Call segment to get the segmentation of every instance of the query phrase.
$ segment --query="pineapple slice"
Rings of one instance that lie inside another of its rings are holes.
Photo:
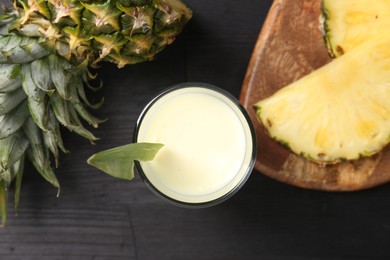
[[[312,160],[324,163],[335,163],[341,160],[351,160],[375,154],[382,149],[390,140],[390,34],[375,38],[360,45],[344,55],[286,87],[281,89],[273,95],[255,104],[256,113],[270,136],[290,148],[293,152]]]
[[[325,35],[325,39],[332,56],[338,57],[349,51],[356,46],[377,35],[386,33],[390,28],[390,0],[376,0],[372,1],[362,0],[323,0],[323,27]]]

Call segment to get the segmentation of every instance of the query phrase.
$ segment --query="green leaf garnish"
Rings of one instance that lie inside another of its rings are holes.
[[[164,146],[163,144],[151,143],[134,143],[130,144],[103,151],[95,154],[90,157],[87,162],[91,165],[101,170],[114,177],[124,179],[130,180],[134,178],[134,161],[149,161],[153,160],[158,151]]]

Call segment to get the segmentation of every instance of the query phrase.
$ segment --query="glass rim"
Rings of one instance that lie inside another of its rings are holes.
[[[247,123],[252,141],[252,149],[250,157],[250,160],[245,173],[238,183],[230,190],[222,196],[209,201],[199,202],[189,202],[178,200],[167,195],[158,189],[149,179],[146,175],[139,161],[135,161],[135,168],[146,185],[154,194],[173,205],[186,208],[204,208],[213,206],[221,203],[231,197],[242,188],[248,179],[252,172],[256,161],[257,151],[257,141],[256,132],[252,121],[246,109],[242,105],[237,98],[227,91],[221,88],[211,84],[200,82],[186,82],[173,85],[163,90],[156,95],[148,102],[141,112],[135,125],[133,136],[133,143],[139,142],[137,141],[140,128],[144,119],[151,107],[163,97],[170,93],[181,89],[190,88],[202,88],[214,91],[228,98],[239,110]]]

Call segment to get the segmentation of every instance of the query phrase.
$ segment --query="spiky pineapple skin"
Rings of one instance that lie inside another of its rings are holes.
[[[69,60],[75,60],[79,62],[89,58],[91,64],[104,60],[115,63],[119,67],[153,59],[157,53],[164,49],[167,45],[173,42],[175,38],[182,30],[184,26],[192,16],[191,10],[178,0],[123,0],[119,1],[109,0],[90,1],[86,0],[68,0],[64,1],[54,0],[23,0],[15,2],[15,6],[20,18],[16,20],[10,25],[10,30],[15,29],[20,33],[42,37],[50,45]]]
[[[281,89],[271,96],[260,101],[255,106],[256,114],[270,137],[284,144],[295,153],[315,162],[324,163],[336,163],[343,160],[354,160],[364,156],[370,156],[382,150],[390,141],[390,75],[390,34],[374,38],[360,45],[337,59]]]

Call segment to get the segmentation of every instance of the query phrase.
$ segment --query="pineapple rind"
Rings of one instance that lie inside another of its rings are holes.
[[[353,160],[365,156],[370,156],[382,150],[390,141],[390,48],[390,35],[386,35],[369,40],[346,54],[291,84],[281,89],[271,96],[257,103],[255,107],[257,115],[271,137],[277,140],[282,140],[294,152],[314,161],[325,163],[334,163],[343,160]]]
[[[58,42],[69,45],[67,49],[62,47],[58,52],[64,57],[73,62],[81,62],[86,59],[90,60],[90,64],[93,65],[102,60],[109,61],[115,63],[120,67],[127,65],[150,60],[167,45],[173,42],[174,38],[181,32],[184,26],[192,16],[191,10],[178,0],[152,0],[148,1],[130,0],[116,1],[112,0],[92,1],[58,1],[54,0],[46,1],[15,0],[15,5],[20,17],[11,23],[9,28],[19,34],[34,35],[38,30],[41,37],[50,46],[56,46]],[[119,34],[121,41],[114,46],[109,46],[102,44],[101,39],[111,37],[115,34]]]

